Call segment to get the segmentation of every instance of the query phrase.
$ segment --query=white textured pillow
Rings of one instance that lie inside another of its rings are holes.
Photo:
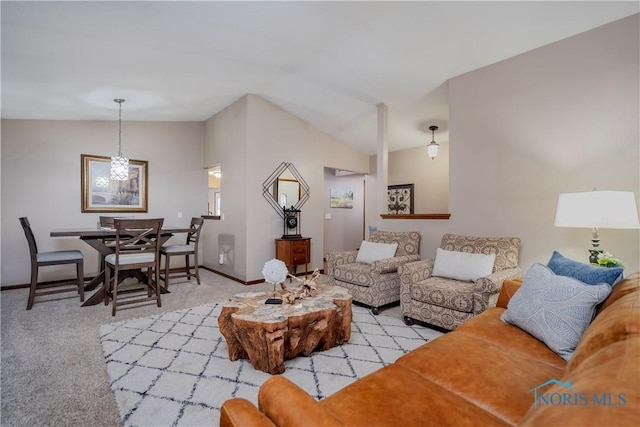
[[[362,241],[361,245],[356,258],[356,262],[369,264],[378,260],[394,257],[398,246],[397,243],[388,244],[386,243],[378,243],[366,241]]]
[[[461,252],[449,251],[438,248],[437,251],[432,275],[435,276],[465,281],[473,281],[492,273],[496,256],[495,254],[478,254]]]

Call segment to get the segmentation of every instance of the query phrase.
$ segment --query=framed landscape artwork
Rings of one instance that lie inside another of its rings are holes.
[[[349,190],[335,189],[330,189],[330,208],[341,208],[352,209],[354,204],[354,195],[353,191]]]
[[[388,194],[387,198],[388,214],[394,214],[401,215],[414,213],[414,205],[413,201],[414,195],[414,184],[404,184],[402,185],[394,185],[388,186]]]
[[[81,154],[81,186],[82,212],[148,212],[147,193],[147,170],[148,162],[129,159],[129,177],[127,181],[110,180],[110,157]]]

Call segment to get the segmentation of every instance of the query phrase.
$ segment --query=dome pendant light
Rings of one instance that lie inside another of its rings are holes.
[[[129,159],[123,156],[121,152],[121,113],[122,103],[126,101],[123,99],[114,99],[114,103],[115,102],[119,104],[119,148],[118,155],[111,157],[110,177],[112,180],[116,180],[123,181],[128,180],[129,174]]]
[[[439,144],[436,143],[434,139],[434,133],[438,128],[438,126],[430,126],[429,128],[432,132],[432,140],[427,146],[427,150],[428,156],[433,160],[436,156],[437,158],[439,148]]]

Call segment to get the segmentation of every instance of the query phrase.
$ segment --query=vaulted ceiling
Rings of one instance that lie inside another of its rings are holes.
[[[385,103],[389,109],[389,146],[392,151],[430,142],[429,124],[440,125],[436,138],[440,143],[448,140],[447,79],[639,12],[638,1],[440,2],[240,2],[188,1],[158,2],[1,2],[2,92],[2,118],[80,120],[117,120],[117,106],[112,99],[124,97],[123,120],[181,121],[204,121],[247,93],[257,94],[369,155],[376,152],[376,104]]]

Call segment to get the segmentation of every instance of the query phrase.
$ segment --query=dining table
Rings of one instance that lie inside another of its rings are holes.
[[[115,249],[109,242],[113,243],[116,237],[116,229],[107,227],[96,227],[92,228],[73,228],[55,229],[50,232],[50,237],[77,237],[93,248],[101,255],[100,259],[102,260],[108,255],[114,253]],[[89,292],[97,289],[82,305],[82,307],[96,305],[103,301],[103,291],[105,276],[104,263],[101,262],[99,273],[84,285],[85,292]],[[188,227],[178,227],[168,226],[162,228],[159,239],[161,245],[171,238],[174,234],[187,233],[192,229]],[[137,278],[141,282],[147,281],[142,271],[137,270],[130,273]],[[158,284],[160,288],[161,293],[170,293],[165,287]],[[123,280],[129,276],[125,275],[120,279]]]

